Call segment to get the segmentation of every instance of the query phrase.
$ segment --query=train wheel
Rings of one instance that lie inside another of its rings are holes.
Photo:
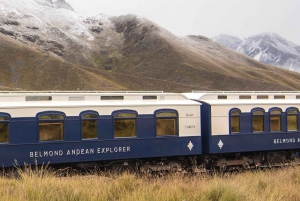
[[[243,164],[243,168],[247,170],[248,169],[250,169],[250,165],[248,161],[245,161]]]
[[[182,169],[181,164],[180,164],[176,162],[171,162],[170,164],[169,162],[170,168],[170,172],[175,172],[182,171]]]
[[[227,165],[228,164],[224,163],[220,165],[220,170],[221,172],[225,172],[227,169]]]

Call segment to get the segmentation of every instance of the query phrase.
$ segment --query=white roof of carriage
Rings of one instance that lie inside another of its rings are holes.
[[[252,91],[254,92],[248,91],[194,91],[191,93],[183,93],[186,97],[193,100],[197,100],[205,102],[211,105],[233,105],[237,104],[250,105],[263,105],[272,104],[279,105],[300,104],[300,91],[288,91],[284,92],[266,91]]]
[[[88,106],[86,105],[95,106],[132,106],[159,105],[199,105],[201,104],[190,100],[182,94],[176,93],[151,92],[151,91],[146,92],[138,91],[140,92],[130,91],[125,92],[123,91],[106,92],[90,91],[85,92],[81,91],[56,91],[52,92],[36,91],[30,91],[32,92],[24,91],[19,91],[15,92],[0,92],[0,107],[35,107],[48,106],[65,107]]]

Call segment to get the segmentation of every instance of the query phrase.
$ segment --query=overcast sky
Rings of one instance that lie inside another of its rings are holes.
[[[77,12],[83,15],[96,15],[101,13],[116,16],[127,14],[135,14],[146,18],[160,25],[175,34],[180,36],[185,35],[202,35],[208,37],[212,37],[221,34],[228,34],[243,38],[264,32],[275,32],[288,40],[300,45],[300,0],[66,0],[74,9]]]

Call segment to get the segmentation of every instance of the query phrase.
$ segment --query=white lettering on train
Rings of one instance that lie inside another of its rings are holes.
[[[52,151],[34,151],[29,153],[30,157],[39,158],[44,157],[46,157],[51,156],[49,157],[56,156],[61,156],[63,155],[63,151],[61,150],[56,150]]]
[[[273,139],[274,144],[284,144],[293,143],[300,142],[300,138],[297,139],[293,138],[286,138],[284,139]]]
[[[126,146],[128,147],[118,147],[110,148],[112,147],[108,148],[97,148],[97,152],[98,154],[107,153],[121,153],[130,152],[130,146]]]
[[[41,151],[35,151],[29,152],[29,156],[32,158],[52,157],[58,157],[64,155],[64,154],[68,156],[76,156],[83,155],[98,154],[123,153],[130,152],[130,146],[124,146],[122,147],[104,147],[85,149],[69,149],[64,152],[63,150],[59,150]]]
[[[81,155],[94,154],[94,149],[73,149],[71,150],[67,150],[66,155],[74,155],[76,156]]]

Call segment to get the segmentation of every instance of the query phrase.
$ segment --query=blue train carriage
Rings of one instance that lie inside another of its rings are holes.
[[[300,100],[300,92],[195,92],[187,95],[190,99],[194,99],[202,103],[201,109],[203,145],[203,152],[209,156],[209,162],[208,166],[214,167],[218,167],[223,170],[229,168],[235,168],[239,167],[246,168],[266,166],[276,166],[285,164],[292,161],[299,156],[300,144],[300,134],[299,130],[300,122],[299,114]]]
[[[189,100],[180,94],[156,92],[114,92],[110,93],[86,92],[48,92],[1,92],[0,97],[0,160],[2,167],[14,166],[15,162],[21,165],[26,164],[59,164],[109,167],[110,165],[140,167],[141,171],[148,170],[167,170],[171,168],[182,169],[183,164],[188,156],[202,154],[200,126],[200,103]]]

